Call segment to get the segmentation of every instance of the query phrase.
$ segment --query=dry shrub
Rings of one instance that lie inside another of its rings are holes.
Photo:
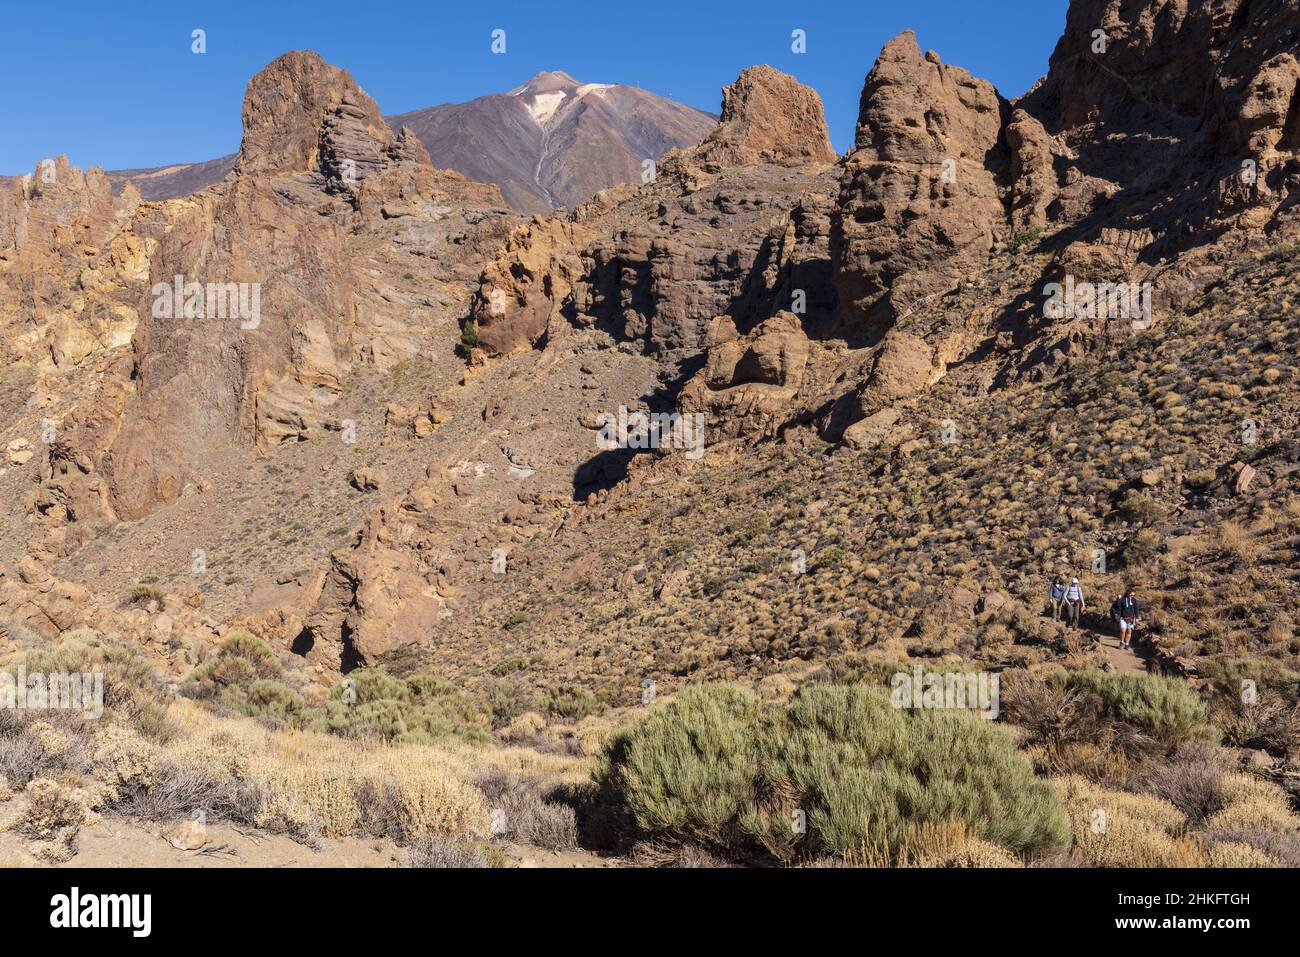
[[[1225,776],[1223,780],[1224,808],[1207,819],[1208,828],[1219,830],[1248,829],[1270,830],[1286,833],[1300,832],[1300,819],[1291,809],[1286,791],[1276,784],[1252,775],[1239,773]]]
[[[1170,802],[1186,816],[1190,826],[1198,826],[1225,805],[1225,794],[1223,785],[1224,769],[1215,752],[1206,748],[1192,748],[1179,753],[1168,763],[1159,765],[1148,771],[1146,790]]]
[[[157,783],[157,748],[144,738],[127,727],[119,726],[107,726],[96,735],[94,759],[97,777],[116,792],[120,789],[148,789]]]
[[[185,718],[192,731],[171,749],[173,759],[186,766],[210,768],[252,789],[261,799],[253,823],[309,839],[318,833],[327,837],[370,832],[375,820],[382,820],[382,835],[405,841],[427,832],[487,834],[488,808],[481,794],[468,782],[469,766],[455,751],[416,745],[390,745],[352,741],[321,733],[290,731],[272,732],[249,720],[190,715]],[[386,804],[380,811],[368,809],[364,816],[359,800],[380,795]],[[187,708],[201,707],[185,701]]]
[[[103,794],[94,788],[85,788],[46,777],[39,777],[30,782],[25,791],[27,804],[15,824],[17,832],[33,841],[33,852],[52,863],[64,861],[75,855],[77,834],[82,826],[96,823],[99,818],[93,809],[103,803]]]
[[[408,849],[403,859],[403,866],[413,868],[484,868],[490,866],[488,857],[482,846],[467,838],[433,832],[418,837]]]
[[[1245,843],[1235,842],[1224,842],[1211,845],[1205,852],[1205,866],[1212,868],[1264,868],[1285,866],[1283,864],[1257,848]]]
[[[546,800],[538,783],[525,781],[517,775],[495,768],[478,777],[477,784],[506,829],[503,833],[523,843],[551,850],[566,850],[578,845],[576,813],[572,807]]]
[[[731,866],[728,862],[711,854],[706,850],[696,845],[687,844],[676,847],[667,866],[685,869],[714,869],[727,868]]]
[[[35,778],[47,764],[47,755],[39,741],[22,733],[22,735],[0,738],[0,772],[12,786],[22,787]]]
[[[1253,563],[1260,553],[1261,547],[1245,527],[1235,521],[1226,521],[1216,530],[1216,543],[1221,552],[1245,564]]]
[[[858,848],[848,850],[844,859],[850,866],[884,868],[895,867],[946,869],[1023,867],[1023,862],[1013,854],[993,843],[980,839],[965,822],[956,819],[936,823],[924,822],[908,826],[898,847],[892,850],[887,844],[863,842]]]
[[[1204,833],[1205,839],[1212,844],[1224,843],[1249,846],[1283,866],[1290,867],[1300,867],[1300,833],[1255,828],[1257,829],[1237,829],[1208,831]]]
[[[202,811],[210,817],[250,825],[255,825],[262,798],[253,787],[206,767],[162,757],[154,767],[153,781],[148,788],[121,789],[113,808],[131,817],[156,822],[171,822],[191,818],[195,811]]]
[[[1068,776],[1054,781],[1065,803],[1071,820],[1075,851],[1088,864],[1099,867],[1195,867],[1201,863],[1200,847],[1195,841],[1184,836],[1185,820],[1183,815],[1172,803],[1156,797],[1106,789],[1077,776]]]

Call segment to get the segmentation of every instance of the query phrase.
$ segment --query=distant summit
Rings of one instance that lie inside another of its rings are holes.
[[[645,160],[657,160],[669,149],[696,145],[713,130],[717,117],[633,86],[607,83],[582,83],[564,71],[543,71],[506,93],[488,95],[465,103],[440,105],[384,118],[395,133],[404,124],[416,135],[436,167],[454,169],[471,179],[499,186],[508,204],[523,212],[545,212],[555,207],[572,207],[608,186],[640,179]],[[187,195],[219,181],[235,165],[235,153],[206,162],[107,172],[115,191],[131,180],[146,200],[160,200]]]
[[[454,169],[470,178],[499,185],[507,202],[524,212],[544,212],[555,207],[573,207],[599,190],[623,182],[640,179],[645,160],[658,160],[667,150],[697,144],[714,128],[716,117],[636,87],[609,83],[583,83],[563,71],[542,72],[507,93],[482,97],[466,103],[434,107],[388,118],[391,124],[409,126],[429,152],[433,165]]]

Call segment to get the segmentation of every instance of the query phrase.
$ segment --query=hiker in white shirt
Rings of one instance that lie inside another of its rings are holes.
[[[1077,629],[1082,614],[1086,609],[1085,596],[1078,579],[1073,577],[1065,593],[1065,599],[1068,627]]]

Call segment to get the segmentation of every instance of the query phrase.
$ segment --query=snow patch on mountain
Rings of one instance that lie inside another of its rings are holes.
[[[566,96],[566,92],[560,91],[538,94],[525,104],[532,117],[540,124],[544,123],[552,117]]]

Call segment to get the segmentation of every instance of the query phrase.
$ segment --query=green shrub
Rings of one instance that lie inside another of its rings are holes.
[[[837,545],[832,545],[820,553],[817,557],[816,563],[817,567],[829,568],[833,568],[838,566],[842,560],[844,555],[843,549]]]
[[[154,585],[141,582],[132,588],[130,599],[133,603],[144,604],[150,601],[160,601],[164,596],[162,589]]]
[[[267,643],[247,633],[237,632],[227,637],[218,647],[215,654],[192,671],[187,680],[203,688],[210,695],[219,693],[224,688],[242,688],[258,680],[277,679],[282,675],[282,668],[275,654]]]
[[[1218,732],[1208,724],[1206,704],[1191,687],[1180,679],[1126,674],[1112,674],[1093,669],[1079,671],[1063,671],[1052,675],[1049,681],[1059,687],[1076,688],[1095,694],[1101,699],[1107,717],[1132,725],[1150,734],[1162,744],[1172,747],[1197,741],[1218,741]]]
[[[323,713],[308,716],[313,725],[345,737],[379,738],[389,742],[431,744],[451,738],[477,743],[490,742],[489,715],[444,678],[422,674],[402,681],[375,667],[352,672],[348,682],[341,682],[332,689],[331,698]]]
[[[407,683],[391,676],[379,669],[369,668],[351,672],[347,681],[335,685],[331,692],[332,697],[342,700],[350,686],[355,695],[355,704],[359,705],[381,701],[410,702],[411,690]]]
[[[742,529],[739,538],[743,543],[751,543],[767,534],[770,529],[770,519],[766,513],[761,511],[754,514]]]
[[[1200,672],[1216,689],[1233,697],[1240,696],[1243,680],[1253,680],[1259,689],[1274,691],[1283,699],[1293,701],[1300,697],[1300,674],[1287,668],[1271,658],[1246,658],[1216,657],[1199,665]]]
[[[738,818],[755,800],[758,774],[757,747],[753,726],[761,708],[758,697],[750,691],[730,684],[688,686],[665,708],[655,711],[633,728],[615,734],[605,746],[594,774],[599,789],[627,809],[638,827],[650,834],[699,839],[725,845],[739,840]]]
[[[787,705],[761,706],[756,695],[735,686],[723,684],[689,687],[671,704],[609,742],[596,772],[597,785],[614,800],[624,804],[638,827],[656,837],[705,840],[741,853],[758,845],[782,860],[806,854],[844,854],[863,846],[898,848],[912,826],[961,822],[977,837],[1021,854],[1046,854],[1068,847],[1069,825],[1063,808],[1045,781],[1039,780],[1007,732],[969,712],[897,709],[884,689],[872,686],[819,684],[803,687]],[[800,813],[807,830],[799,834],[794,823]]]
[[[279,682],[268,679],[260,679],[255,681],[247,688],[244,708],[240,709],[251,715],[272,717],[289,724],[297,724],[303,719],[306,709],[305,701],[299,693]]]
[[[1125,520],[1135,524],[1149,525],[1162,519],[1166,511],[1148,495],[1134,490],[1130,490],[1120,505],[1118,511]]]
[[[462,346],[467,350],[474,348],[477,344],[477,334],[476,323],[472,320],[467,320],[463,326],[461,340]]]
[[[1012,235],[1008,243],[1008,250],[1014,254],[1037,245],[1044,232],[1043,227],[1032,227],[1018,231]]]
[[[597,701],[593,693],[579,686],[565,685],[551,690],[550,695],[549,709],[552,714],[571,721],[580,720],[597,711]]]
[[[504,677],[515,672],[523,670],[528,666],[528,660],[522,655],[512,655],[500,661],[491,669],[491,673],[495,676],[500,677]]]

